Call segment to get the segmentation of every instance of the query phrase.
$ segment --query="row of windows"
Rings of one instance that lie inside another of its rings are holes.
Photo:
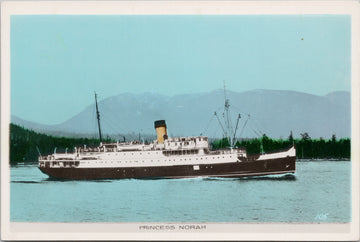
[[[49,166],[55,167],[53,166],[58,167],[75,167],[79,166],[80,162],[78,161],[65,161],[61,162],[57,161],[52,161],[54,162],[42,162],[41,161],[40,166],[51,167]]]
[[[165,156],[176,155],[181,155],[198,154],[199,152],[199,150],[197,149],[192,149],[190,150],[177,150],[163,151],[163,153]]]
[[[136,160],[135,161],[129,160],[131,161],[108,161],[95,161],[95,163],[127,163],[136,163],[140,162]],[[180,161],[184,161],[201,160],[208,160],[208,157],[203,158],[201,157],[202,158],[190,159],[192,158],[185,159],[187,158],[181,159],[178,160]],[[163,162],[167,162],[176,161],[176,159],[170,159],[168,160],[162,160],[162,163]],[[160,162],[161,160],[150,160],[150,162]],[[212,160],[216,159],[214,158],[220,159],[221,157],[219,156],[217,157],[212,157]],[[143,163],[146,161],[144,160],[140,161]],[[93,162],[85,162],[89,164]],[[225,158],[224,156],[221,158]],[[232,158],[232,156],[229,157]],[[210,161],[210,158],[209,159]]]
[[[121,152],[123,153],[123,157],[124,156],[128,154],[130,155],[130,153]],[[122,154],[116,153],[114,154],[117,156],[121,155]],[[140,153],[136,153],[136,155],[142,155],[141,151]],[[113,154],[109,153],[107,155],[109,156]],[[157,154],[160,152],[156,152],[153,154]],[[147,152],[148,155],[150,155],[150,152]],[[131,155],[134,155],[134,153],[131,153]]]

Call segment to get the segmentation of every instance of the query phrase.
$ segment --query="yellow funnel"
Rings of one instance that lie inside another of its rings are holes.
[[[157,139],[158,143],[163,143],[165,138],[166,140],[167,138],[167,132],[165,120],[157,120],[159,121],[155,121],[154,123],[157,135]]]

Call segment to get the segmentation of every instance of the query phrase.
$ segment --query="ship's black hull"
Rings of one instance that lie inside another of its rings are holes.
[[[116,168],[79,168],[75,167],[69,168],[62,168],[40,167],[39,168],[42,172],[54,178],[79,180],[80,179],[110,179],[133,178],[181,178],[204,177],[218,177],[231,178],[251,176],[257,176],[292,173],[295,173],[295,163],[296,157],[286,157],[282,158],[253,161],[246,161],[222,164],[189,165],[169,166],[138,167]],[[194,169],[194,166],[198,166],[200,169]]]

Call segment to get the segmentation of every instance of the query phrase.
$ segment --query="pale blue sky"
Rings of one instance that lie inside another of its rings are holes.
[[[350,91],[350,45],[351,41],[350,17],[337,15],[300,16],[54,16],[11,16],[11,113],[27,120],[48,124],[61,123],[81,111],[86,106],[92,103],[94,89],[99,93],[100,99],[126,92],[139,93],[150,91],[168,95],[203,92],[221,88],[225,79],[229,89],[240,92],[259,88],[268,89],[294,90],[319,95],[340,90]]]

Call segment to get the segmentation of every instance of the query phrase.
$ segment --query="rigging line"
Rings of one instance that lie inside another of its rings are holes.
[[[129,131],[125,131],[125,129],[119,125],[116,121],[115,123],[110,120],[112,119],[109,119],[107,115],[104,115],[103,114],[103,119],[107,120],[108,124],[112,126],[116,131],[116,133],[120,133],[118,132],[120,131],[124,133],[129,133]],[[106,112],[104,113],[106,114]],[[133,136],[132,138],[134,138]]]
[[[203,133],[206,133],[209,127],[211,122],[212,122],[214,116],[212,115],[210,119],[206,128]]]
[[[133,135],[129,133],[128,133],[124,130],[121,128],[120,128],[112,123],[107,117],[105,119],[103,115],[103,119],[112,130],[115,131],[114,133],[122,137],[124,137],[124,136],[133,140],[137,140],[136,139],[135,135]],[[119,133],[119,130],[121,130],[124,134]]]
[[[220,125],[221,127],[220,122],[214,132],[213,137],[215,140],[217,136],[217,132],[218,133],[220,129],[219,130]]]
[[[251,126],[258,131],[258,134],[259,132],[262,136],[264,133],[259,127],[258,124],[254,123],[251,124],[256,126]]]
[[[252,128],[251,128],[254,133],[260,138],[261,136],[257,131]]]
[[[239,113],[238,116],[235,129],[234,132],[232,143],[233,143],[232,146],[234,146],[236,142],[235,140],[236,136],[236,132],[238,127],[239,121],[241,117],[241,116]]]
[[[116,129],[116,133],[120,133],[118,132],[120,131],[124,133],[126,133],[125,130],[115,124],[109,119],[108,119],[107,115],[106,117],[105,115],[103,119],[107,122],[107,124],[113,128],[115,131]]]
[[[118,136],[124,136],[118,132],[108,121],[107,119],[103,119],[107,125],[108,127],[109,128],[110,128],[113,133],[113,135]]]
[[[245,122],[240,133],[240,138],[242,135],[244,130],[247,123],[250,118],[250,114],[248,114],[248,117]]]
[[[118,126],[118,127],[122,126],[123,127],[128,130],[132,130],[128,127],[130,126],[125,125],[122,121],[122,119],[119,115],[119,112],[112,112],[113,117],[118,121],[116,123],[121,126]]]
[[[225,134],[226,137],[227,135],[227,134],[218,116],[216,112],[214,114],[217,118],[220,125],[222,129],[224,134]]]

